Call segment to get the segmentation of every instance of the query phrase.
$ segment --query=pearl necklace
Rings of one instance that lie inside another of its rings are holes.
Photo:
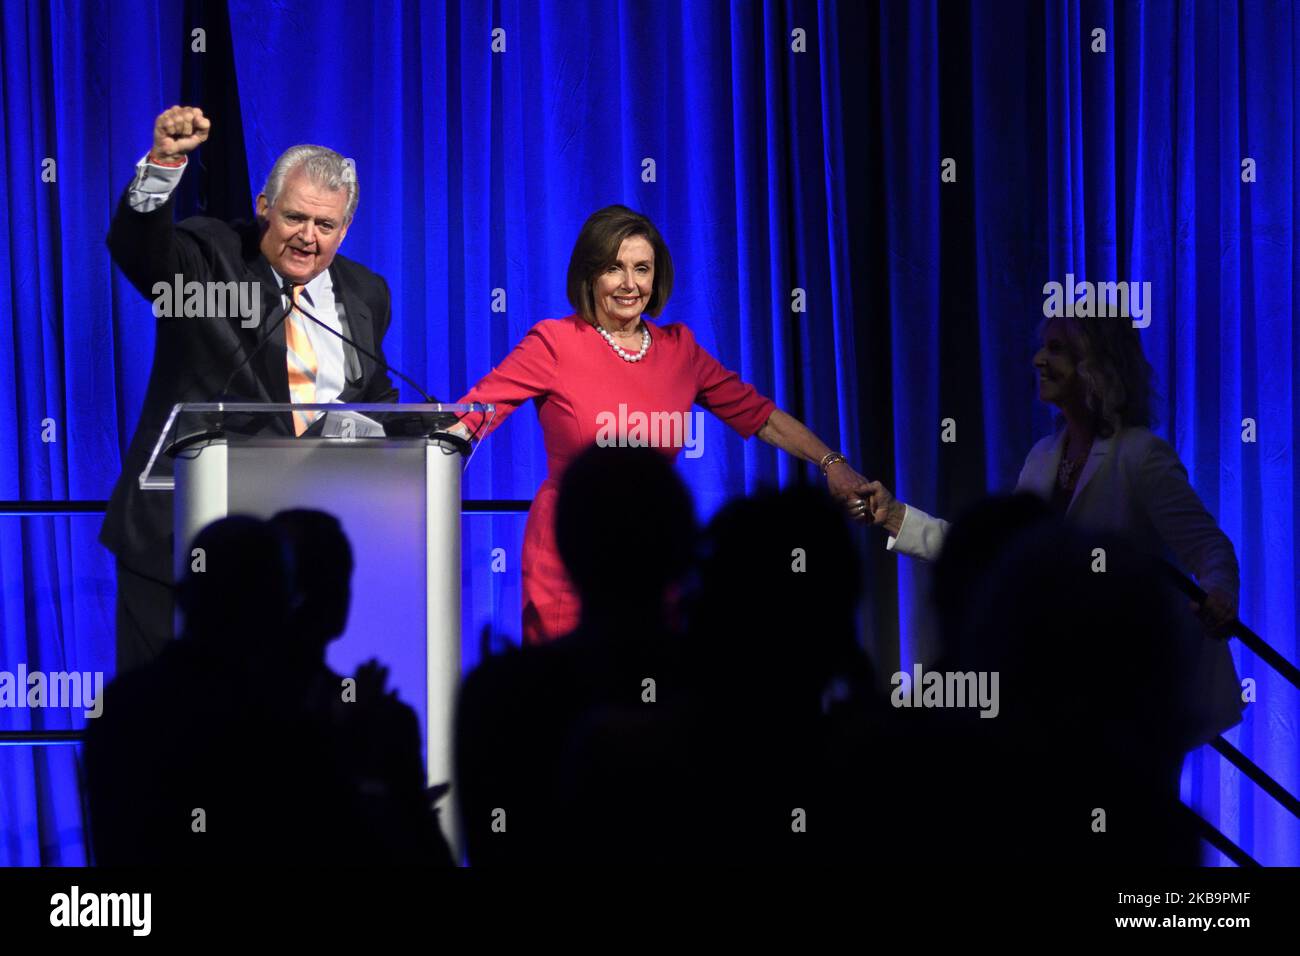
[[[643,325],[642,332],[642,344],[638,353],[634,354],[628,352],[623,349],[615,342],[611,333],[602,326],[596,325],[597,330],[616,353],[627,362],[633,363],[641,361],[647,353],[651,343],[649,329]]]

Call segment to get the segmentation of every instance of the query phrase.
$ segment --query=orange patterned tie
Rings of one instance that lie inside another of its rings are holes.
[[[309,338],[299,305],[299,298],[305,285],[293,285],[291,312],[286,324],[286,345],[289,389],[291,401],[295,403],[316,403],[316,383],[319,366],[317,356]],[[293,416],[295,434],[300,437],[314,421],[319,413],[310,411],[294,411]]]

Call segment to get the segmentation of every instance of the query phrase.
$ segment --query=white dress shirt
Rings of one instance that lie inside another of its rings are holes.
[[[293,322],[306,333],[317,356],[316,401],[320,403],[336,402],[344,387],[344,342],[294,310],[286,321]],[[302,293],[300,305],[337,332],[342,332],[329,271],[325,270],[307,283]],[[283,288],[284,278],[272,267],[277,286]],[[289,308],[289,297],[281,295],[282,308]]]

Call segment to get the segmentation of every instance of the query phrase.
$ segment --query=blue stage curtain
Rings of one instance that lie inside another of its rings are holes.
[[[182,24],[175,4],[153,0],[104,4],[4,3],[0,23],[0,222],[0,367],[0,500],[105,499],[120,469],[121,454],[141,404],[154,344],[149,306],[116,274],[107,256],[105,238],[110,212],[134,162],[148,149],[152,118],[179,88]],[[0,519],[0,577],[3,581],[3,610],[0,614],[0,670],[113,672],[113,580],[112,559],[97,542],[100,518],[95,516]],[[0,865],[81,864],[87,860],[79,792],[78,747],[0,746]],[[0,730],[69,730],[85,726],[81,710],[2,709]]]
[[[706,348],[857,461],[853,302],[846,289],[849,224],[842,213],[844,169],[836,44],[824,42],[835,8],[695,2],[431,3],[284,3],[270,9],[253,0],[230,3],[243,120],[255,193],[280,150],[292,142],[323,142],[356,159],[361,203],[342,250],[385,275],[392,289],[396,320],[385,347],[389,360],[445,401],[456,399],[506,355],[538,320],[570,314],[564,283],[571,248],[586,217],[601,206],[621,202],[649,214],[667,239],[678,274],[673,296],[660,320],[687,322]],[[517,640],[523,516],[467,518],[464,539],[466,666],[473,664],[478,633],[486,624]],[[678,461],[706,516],[730,495],[790,477],[795,463],[758,441],[746,442],[706,414],[702,456]],[[472,498],[530,499],[547,472],[541,435],[531,406],[520,410],[479,450],[466,475],[465,495]],[[790,33],[798,26],[807,32],[808,53],[792,53]],[[504,558],[505,574],[491,570],[494,549]],[[312,51],[312,66],[299,65],[294,51]],[[629,511],[619,519],[635,519],[635,489],[629,489]],[[807,312],[791,312],[798,288]]]
[[[257,194],[276,154],[294,142],[323,142],[356,159],[362,202],[342,250],[387,277],[395,303],[387,357],[443,400],[454,400],[501,359],[535,321],[569,313],[563,283],[572,242],[588,213],[615,201],[646,211],[666,235],[679,276],[663,320],[689,323],[705,347],[905,499],[946,516],[988,490],[1009,488],[1031,443],[1051,428],[1050,414],[1035,402],[1029,364],[1045,281],[1065,278],[1152,280],[1156,304],[1144,341],[1161,383],[1160,424],[1242,557],[1242,618],[1296,659],[1294,286],[1297,265],[1295,168],[1297,20],[1289,3],[830,3],[607,0],[367,3],[229,0],[228,14],[251,194]],[[4,5],[0,233],[0,359],[13,375],[0,385],[0,498],[106,498],[138,412],[153,348],[149,308],[112,270],[102,238],[157,111],[178,101],[192,20],[170,3],[117,2],[104,9],[34,3]],[[96,543],[97,518],[0,518],[0,666],[112,670],[112,563]],[[0,747],[0,864],[75,863],[85,859],[75,748]],[[483,628],[517,638],[522,516],[464,520],[465,665],[473,665]],[[1262,862],[1300,862],[1296,824],[1212,754],[1190,761],[1184,798]],[[863,534],[871,571],[867,641],[891,668],[925,656],[924,567],[884,554],[880,536]],[[797,465],[708,418],[702,457],[679,462],[706,518],[728,495],[796,478]],[[466,498],[530,498],[546,472],[534,412],[523,408],[474,456],[464,487]],[[1243,652],[1240,672],[1258,681],[1258,700],[1231,740],[1297,791],[1296,694]],[[0,711],[0,729],[79,726],[80,717]],[[58,185],[40,182],[42,158],[58,159]],[[959,442],[940,443],[940,420],[956,418]],[[1240,441],[1245,417],[1258,422],[1258,443]],[[957,182],[940,182],[943,158],[956,159]],[[1243,157],[1256,160],[1258,181],[1241,183]],[[45,417],[57,421],[58,442],[40,440]],[[1106,53],[1091,52],[1093,28],[1105,29]]]
[[[1157,431],[1177,449],[1197,490],[1237,547],[1242,573],[1241,617],[1293,661],[1297,659],[1296,475],[1297,231],[1296,154],[1299,21],[1290,2],[1055,3],[881,3],[866,23],[879,52],[879,121],[863,148],[882,181],[875,184],[884,253],[867,267],[887,292],[886,313],[863,315],[860,335],[891,345],[887,362],[866,364],[859,374],[889,376],[893,439],[898,496],[949,517],[985,489],[1010,489],[1029,446],[1052,428],[1049,410],[1034,401],[1031,365],[1047,280],[1151,281],[1150,326],[1140,333],[1158,378]],[[1300,858],[1298,822],[1207,747],[1188,760],[1183,799],[1263,863],[1295,865]],[[1296,690],[1237,645],[1238,671],[1258,684],[1244,723],[1227,737],[1294,794],[1300,786]],[[904,562],[899,566],[900,659],[925,656],[924,570]],[[939,421],[956,419],[957,443],[940,442]],[[955,159],[956,182],[941,182],[940,162]],[[1255,182],[1242,181],[1245,160],[1254,160]],[[1258,441],[1243,441],[1248,418],[1256,425]],[[946,346],[964,336],[970,348]]]

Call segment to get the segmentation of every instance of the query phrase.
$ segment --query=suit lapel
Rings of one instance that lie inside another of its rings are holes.
[[[342,276],[336,260],[330,267],[330,274],[333,285],[336,304],[342,307],[340,317],[343,334],[370,352],[376,351],[373,339],[373,321],[370,310],[365,303]],[[353,393],[363,392],[369,365],[367,358],[345,340],[344,345],[345,372],[343,393],[339,398],[351,402]]]
[[[1115,436],[1108,438],[1095,438],[1088,458],[1085,464],[1066,512],[1071,511],[1079,500],[1085,488],[1101,466],[1111,449]]]
[[[1045,499],[1051,498],[1062,454],[1064,441],[1064,429],[1056,435],[1054,442],[1037,454],[1026,474],[1025,480],[1017,490],[1029,491]]]
[[[269,332],[271,341],[265,343],[250,364],[255,366],[256,377],[266,393],[264,400],[277,403],[289,403],[285,323],[280,320],[284,312],[281,295],[271,268],[251,236],[246,249],[245,265],[251,278],[260,281],[262,288],[262,306],[261,323],[254,331],[257,337],[249,348],[257,346]],[[371,310],[342,275],[336,261],[329,268],[336,304],[341,307],[342,332],[370,351],[375,351],[374,324]],[[344,389],[339,399],[348,401],[363,391],[371,363],[351,345],[344,342],[345,369]],[[285,421],[292,423],[286,412]]]

